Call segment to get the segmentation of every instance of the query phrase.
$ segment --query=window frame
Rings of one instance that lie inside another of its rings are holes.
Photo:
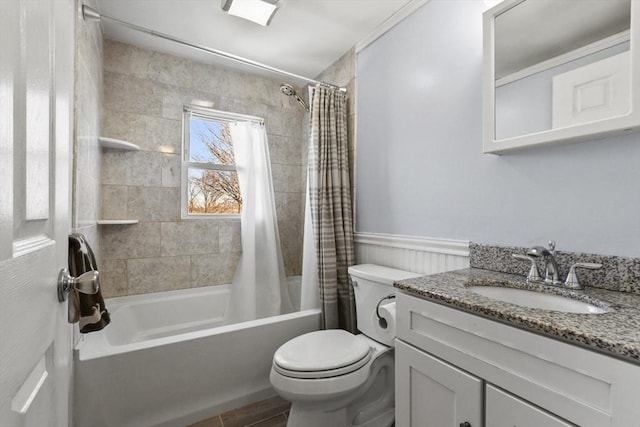
[[[188,184],[189,186],[188,174],[189,168],[195,168],[204,170],[225,171],[233,171],[237,172],[237,165],[225,165],[221,164],[196,162],[190,161],[190,118],[197,117],[206,120],[215,121],[223,123],[241,122],[251,122],[260,124],[264,124],[264,119],[258,117],[234,113],[203,107],[192,105],[183,105],[182,122],[182,141],[181,164],[181,218],[190,220],[193,219],[240,219],[240,213],[234,214],[204,213],[194,214],[188,212]]]

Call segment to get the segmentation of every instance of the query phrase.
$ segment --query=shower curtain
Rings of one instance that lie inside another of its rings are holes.
[[[234,122],[229,125],[233,144],[239,183],[243,201],[241,216],[241,232],[242,254],[232,284],[231,297],[228,317],[234,321],[247,321],[292,312],[293,309],[288,292],[279,236],[266,132],[263,124],[252,122]]]
[[[355,299],[348,275],[348,267],[355,263],[355,252],[353,238],[353,220],[349,171],[347,130],[346,93],[336,89],[318,85],[313,92],[311,112],[311,125],[308,170],[308,209],[312,220],[315,255],[320,305],[322,309],[322,326],[326,329],[340,328],[356,333]],[[306,253],[303,265],[313,268],[313,260],[309,260]],[[306,287],[303,290],[303,303],[310,288]],[[309,285],[303,269],[303,286]],[[309,237],[305,232],[305,240]]]

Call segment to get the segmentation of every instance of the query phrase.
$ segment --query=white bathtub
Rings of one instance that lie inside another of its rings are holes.
[[[319,328],[319,310],[309,310],[231,325],[224,317],[229,294],[229,284],[151,294],[113,298],[106,301],[113,322],[102,331],[88,334],[75,348],[74,421],[76,427],[126,426],[183,426],[209,417],[223,411],[275,395],[269,383],[269,373],[273,353],[281,344],[294,337]]]

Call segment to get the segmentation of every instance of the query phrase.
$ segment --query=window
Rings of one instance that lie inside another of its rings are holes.
[[[229,129],[230,121],[239,119],[233,115],[219,111],[196,107],[184,106],[183,131],[182,194],[182,217],[221,215],[236,215],[241,212],[242,200],[237,174],[232,140]]]

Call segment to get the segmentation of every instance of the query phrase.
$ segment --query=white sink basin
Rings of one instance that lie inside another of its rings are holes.
[[[554,294],[550,294],[515,288],[495,286],[469,286],[467,289],[477,294],[493,299],[525,307],[572,313],[595,314],[600,314],[609,311],[609,309],[601,307],[582,301]]]

